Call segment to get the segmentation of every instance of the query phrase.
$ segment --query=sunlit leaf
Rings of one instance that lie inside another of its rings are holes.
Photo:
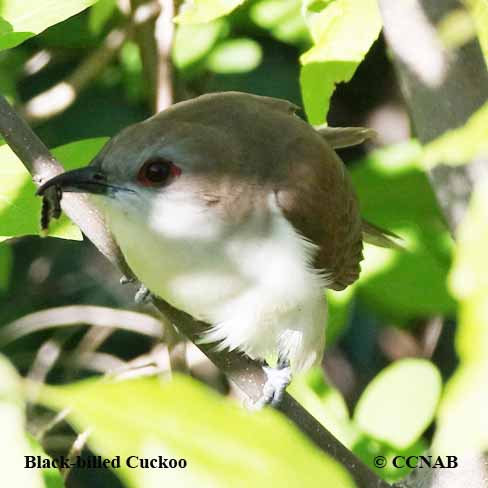
[[[458,454],[464,453],[483,452],[488,448],[488,417],[486,413],[488,409],[488,390],[485,386],[488,375],[488,362],[485,357],[484,361],[467,362],[461,365],[448,383],[439,410],[437,421],[438,428],[433,443],[433,450],[439,453],[448,454],[454,452]]]
[[[452,50],[460,48],[472,40],[476,37],[476,28],[472,17],[465,8],[460,7],[460,8],[449,10],[437,24],[437,34],[445,47]]]
[[[208,22],[228,14],[244,2],[244,0],[185,0],[181,8],[178,16],[173,20],[176,22],[182,24],[194,24]]]
[[[65,0],[61,1],[45,0],[2,0],[0,3],[0,50],[13,47],[19,44],[25,40],[43,31],[49,27],[62,21],[80,12],[95,3],[97,0]]]
[[[347,447],[351,447],[356,442],[360,432],[351,421],[346,403],[340,392],[325,381],[324,374],[321,368],[316,368],[295,378],[294,379],[288,390],[298,401],[342,443]]]
[[[62,475],[58,468],[52,467],[46,467],[39,470],[42,477],[43,485],[44,488],[64,488],[65,486],[64,480]],[[28,440],[32,451],[32,455],[36,456],[40,456],[44,459],[49,459],[49,457],[40,444],[33,436],[27,435]]]
[[[182,24],[177,27],[173,51],[173,60],[175,65],[178,69],[183,70],[203,59],[211,50],[219,38],[226,25],[226,24],[221,18],[212,22],[200,24],[191,25]]]
[[[121,467],[114,472],[130,487],[158,488],[162,486],[237,487],[260,486],[314,487],[333,486],[348,488],[354,486],[345,470],[310,443],[308,439],[279,414],[271,410],[252,414],[218,396],[188,377],[176,377],[171,381],[160,382],[156,379],[143,379],[114,383],[90,380],[62,387],[46,387],[41,394],[41,403],[58,410],[69,406],[72,410],[68,419],[77,429],[93,428],[88,444],[98,453],[108,457],[121,455]],[[166,458],[186,459],[188,464],[185,469],[129,469],[124,462],[130,456],[151,457],[160,455]]]
[[[362,435],[353,447],[353,452],[376,472],[378,476],[391,483],[397,482],[409,474],[413,470],[400,460],[400,467],[396,467],[393,463],[393,459],[398,456],[408,457],[409,456],[417,456],[425,454],[428,449],[427,443],[422,439],[417,440],[416,442],[402,449],[394,447],[387,443],[366,435]],[[378,468],[371,462],[378,456],[383,456],[386,460],[386,466]]]
[[[0,244],[0,292],[8,290],[12,266],[12,250],[8,245],[4,244]]]
[[[128,40],[124,44],[119,53],[119,57],[122,69],[124,86],[128,98],[132,101],[139,101],[144,99],[144,77],[142,73],[143,66],[140,51],[138,45],[133,41]]]
[[[35,196],[36,189],[27,170],[6,144],[0,147],[0,241],[13,237],[39,233],[39,226],[41,203],[41,199]],[[89,139],[65,145],[54,150],[53,154],[63,163],[67,170],[86,165],[99,150],[107,139],[99,138],[97,139]],[[50,226],[50,236],[81,240],[81,232],[64,216],[58,221],[54,221]]]
[[[93,6],[90,10],[88,23],[90,28],[93,33],[98,34],[101,32],[103,28],[110,19],[115,11],[117,6],[116,0],[98,0]]]
[[[260,0],[252,5],[250,11],[250,17],[261,28],[269,30],[272,35],[277,39],[283,42],[300,45],[311,43],[307,27],[301,14],[301,0]]]
[[[255,40],[245,38],[233,39],[225,41],[216,47],[212,52],[209,57],[207,65],[210,70],[216,73],[224,74],[248,72],[256,68],[261,63],[262,55],[261,47]]]
[[[17,80],[21,77],[25,69],[27,58],[27,54],[24,50],[5,50],[0,52],[0,93],[10,101],[17,102],[19,99]],[[1,19],[0,21],[0,31],[1,29]]]
[[[466,0],[465,3],[466,3],[475,22],[479,40],[484,54],[485,60],[488,65],[488,2],[485,0]]]
[[[328,319],[326,327],[326,347],[329,347],[337,341],[343,331],[349,320],[353,300],[355,293],[355,285],[347,287],[345,290],[337,291],[327,289],[326,294],[328,305]]]
[[[3,486],[10,487],[45,488],[41,478],[41,474],[37,469],[24,469],[24,456],[33,454],[26,437],[25,430],[24,407],[22,397],[20,381],[15,370],[5,357],[0,355],[0,461],[2,481]]]
[[[351,171],[353,182],[360,201],[362,215],[366,220],[398,234],[402,237],[406,249],[401,251],[365,245],[361,276],[357,286],[357,291],[362,300],[377,311],[397,320],[411,319],[418,316],[442,313],[451,314],[456,311],[456,304],[447,287],[446,280],[450,267],[453,244],[443,220],[436,199],[421,163],[421,147],[414,142],[391,147],[371,154],[364,160],[355,164]]]
[[[460,366],[447,385],[438,416],[438,428],[434,441],[434,448],[437,452],[448,453],[454,449],[458,452],[482,452],[488,448],[488,389],[484,387],[488,373],[488,265],[485,242],[488,237],[488,182],[486,179],[478,182],[473,193],[468,211],[458,230],[458,244],[452,272],[450,276],[450,287],[461,303],[456,340],[457,351],[460,359]]]
[[[458,245],[454,264],[450,279],[451,288],[456,297],[461,301],[459,325],[456,340],[458,354],[463,362],[484,361],[488,354],[488,265],[485,242],[488,237],[488,180],[479,183],[472,197],[469,210],[458,232]]]
[[[359,400],[354,415],[354,420],[363,431],[370,436],[400,449],[405,448],[416,442],[427,427],[432,422],[440,396],[442,385],[442,381],[439,371],[430,361],[418,359],[404,359],[394,363],[379,373],[366,388]]]
[[[314,46],[301,56],[300,60],[303,66],[300,78],[303,102],[309,122],[313,124],[320,124],[325,122],[329,107],[330,99],[337,83],[350,81],[358,65],[362,61],[381,31],[381,19],[376,0],[336,0],[328,1],[304,0],[304,12],[312,36],[314,40]]]
[[[440,163],[447,164],[456,165],[468,163],[475,159],[488,156],[488,103],[485,103],[482,107],[475,112],[462,127],[448,131],[441,136],[426,145],[423,159],[425,164],[430,167]]]

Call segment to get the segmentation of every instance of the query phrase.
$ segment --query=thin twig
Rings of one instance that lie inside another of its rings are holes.
[[[50,420],[50,421],[43,425],[39,429],[35,434],[36,439],[41,443],[46,434],[56,426],[58,425],[68,416],[72,409],[68,407],[56,413]]]
[[[72,460],[81,454],[90,434],[92,433],[92,429],[88,429],[78,434],[67,456],[67,458]],[[71,471],[71,465],[70,467],[61,469],[61,470],[65,483]]]
[[[94,326],[112,329],[117,328],[161,339],[163,335],[163,325],[161,321],[149,315],[131,311],[119,310],[107,307],[84,305],[74,305],[49,309],[29,314],[2,327],[0,334],[0,345],[3,346],[26,335],[50,328],[89,324]]]
[[[148,89],[151,110],[156,113],[170,106],[173,102],[173,90],[171,53],[174,35],[174,25],[172,21],[175,9],[173,0],[131,0],[132,12],[132,21],[135,26],[135,38],[140,50],[144,75]]]
[[[210,326],[194,319],[189,315],[176,309],[160,298],[154,298],[153,303],[162,314],[167,317],[193,342],[246,394],[251,401],[256,401],[262,397],[266,375],[259,363],[236,351],[218,351],[211,345],[197,343],[202,331]],[[375,474],[351,452],[347,449],[294,399],[289,394],[285,394],[279,409],[304,433],[320,448],[345,466],[356,481],[359,488],[385,488],[390,486]],[[63,169],[31,129],[10,106],[4,97],[0,96],[0,133],[31,173],[36,184],[60,173]],[[80,228],[84,233],[111,262],[116,265],[124,276],[135,279],[134,275],[126,263],[119,249],[104,225],[100,215],[88,201],[79,197],[79,194],[68,193],[63,198],[62,205],[65,212]]]
[[[127,363],[116,356],[111,354],[99,352],[92,352],[92,353],[74,356],[69,355],[65,357],[61,357],[59,361],[60,364],[66,367],[76,368],[103,374],[110,374],[114,371],[126,368]]]
[[[34,404],[37,399],[39,392],[49,373],[54,367],[61,355],[63,345],[72,335],[74,331],[70,331],[62,330],[43,343],[37,352],[35,357],[26,376],[32,386],[30,392],[30,404],[28,407],[29,412],[31,412]]]
[[[80,92],[90,83],[97,78],[100,73],[110,62],[125,42],[128,32],[128,28],[123,29],[115,29],[108,34],[99,48],[92,53],[64,80],[60,82],[43,92],[35,96],[30,100],[20,109],[26,119],[32,123],[37,123],[55,116],[61,113],[71,106],[75,101]]]
[[[173,88],[171,55],[173,44],[175,27],[172,20],[175,13],[175,7],[174,0],[158,0],[160,5],[161,10],[155,24],[154,35],[158,54],[157,77],[155,108],[156,114],[173,104]]]

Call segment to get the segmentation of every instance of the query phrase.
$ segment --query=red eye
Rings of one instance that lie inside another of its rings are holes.
[[[180,175],[182,170],[171,162],[161,158],[157,158],[155,159],[151,159],[145,162],[139,171],[137,178],[139,182],[146,186],[157,187],[165,185],[169,180]]]

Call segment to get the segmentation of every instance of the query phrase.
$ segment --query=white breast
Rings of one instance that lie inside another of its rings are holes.
[[[275,204],[274,195],[270,195],[268,209],[246,220],[244,224],[237,226],[222,221],[211,208],[188,200],[188,195],[173,194],[145,208],[146,219],[140,217],[142,210],[136,201],[121,203],[113,200],[105,208],[109,225],[129,264],[140,280],[154,293],[164,298],[171,304],[213,325],[209,331],[202,333],[202,342],[218,342],[218,348],[240,349],[254,358],[273,360],[280,351],[289,356],[293,370],[306,369],[322,358],[327,311],[324,290],[327,281],[309,266],[316,247],[298,235]]]

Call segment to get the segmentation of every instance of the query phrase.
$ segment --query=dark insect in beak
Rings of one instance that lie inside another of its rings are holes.
[[[59,187],[55,186],[51,188],[55,191],[46,191],[43,196],[42,202],[41,217],[41,236],[43,237],[47,235],[50,221],[53,219],[59,219],[62,211],[61,206],[62,191]]]
[[[106,194],[111,186],[106,183],[106,178],[99,170],[92,166],[87,167],[66,172],[56,176],[45,183],[37,190],[36,194],[43,197],[41,216],[41,235],[47,235],[49,224],[51,219],[58,219],[61,214],[61,206],[60,204],[63,192],[76,192],[98,194]]]

